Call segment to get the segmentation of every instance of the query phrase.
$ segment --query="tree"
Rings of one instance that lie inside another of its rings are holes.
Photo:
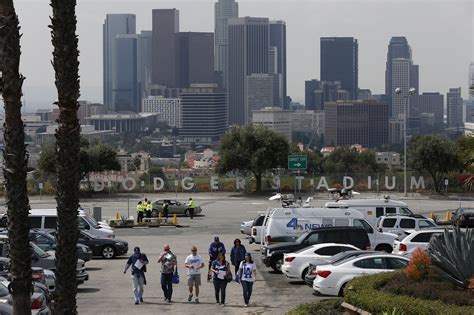
[[[460,155],[458,148],[454,142],[446,138],[432,135],[420,136],[413,139],[410,143],[408,152],[409,164],[412,168],[420,172],[428,172],[433,179],[435,191],[439,192],[442,185],[442,180],[447,173],[451,171],[462,169],[462,164],[459,157]]]
[[[474,136],[470,135],[471,136],[464,136],[460,137],[457,141],[457,144],[460,150],[460,159],[464,166],[464,169],[468,172],[473,173],[474,171]]]
[[[11,269],[12,279],[11,284],[13,300],[13,314],[31,314],[30,292],[32,288],[31,277],[31,254],[29,242],[29,229],[28,216],[30,208],[27,193],[27,183],[26,179],[27,173],[28,157],[26,153],[24,125],[21,118],[21,107],[22,85],[24,78],[19,72],[20,54],[20,44],[19,23],[12,0],[0,0],[0,69],[2,73],[0,88],[4,100],[5,112],[4,137],[5,148],[3,153],[5,161],[3,171],[5,181],[6,197],[8,216],[8,233],[10,241],[10,250],[9,255],[11,263]]]
[[[76,298],[77,290],[76,276],[77,254],[76,248],[78,239],[78,219],[80,171],[80,125],[77,117],[79,92],[79,62],[78,39],[76,33],[76,27],[77,21],[75,13],[76,0],[51,0],[51,5],[53,12],[50,25],[53,45],[53,65],[55,72],[55,83],[58,94],[58,100],[55,104],[59,106],[59,124],[56,133],[56,150],[57,190],[58,231],[57,235],[58,241],[56,252],[56,300],[55,308],[58,314],[77,314]]]
[[[368,151],[359,153],[356,148],[344,147],[339,147],[333,151],[330,155],[325,158],[323,162],[323,169],[325,173],[375,173],[383,170],[385,167],[376,163],[375,155],[373,151]]]
[[[164,181],[165,179],[165,175],[162,168],[160,167],[152,167],[147,171],[149,172],[143,173],[140,177],[140,181],[143,181],[149,185],[153,183],[153,178],[158,177],[163,179]]]
[[[221,142],[220,157],[217,167],[217,171],[222,174],[237,170],[244,173],[249,172],[255,176],[256,182],[256,191],[260,193],[261,189],[262,175],[265,171],[274,168],[286,166],[289,149],[289,144],[285,137],[276,133],[264,126],[259,126],[249,125],[244,127],[233,127],[230,132],[225,134]]]

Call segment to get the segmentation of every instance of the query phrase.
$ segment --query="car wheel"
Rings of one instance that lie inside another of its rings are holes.
[[[274,271],[281,272],[282,267],[283,263],[283,256],[279,256],[281,257],[277,257],[272,263],[271,266]]]
[[[391,253],[393,251],[393,247],[387,244],[383,244],[378,246],[374,249],[377,251],[383,251],[387,253]]]
[[[342,285],[340,290],[338,296],[343,297],[344,295],[344,290],[347,284],[347,282]]]
[[[115,249],[111,246],[104,246],[102,249],[102,254],[103,258],[107,259],[111,259],[111,258],[115,257]]]
[[[304,269],[302,273],[302,280],[305,281],[305,278],[308,272],[308,267]]]

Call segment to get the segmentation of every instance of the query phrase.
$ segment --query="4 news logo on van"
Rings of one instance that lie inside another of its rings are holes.
[[[312,230],[327,227],[332,227],[332,224],[306,223],[304,225],[298,224],[298,220],[297,218],[293,218],[287,223],[286,227],[291,228],[292,228],[295,230]]]

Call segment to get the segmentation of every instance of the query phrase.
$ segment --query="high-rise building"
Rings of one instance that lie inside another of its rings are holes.
[[[188,32],[181,32],[176,34],[177,48],[178,56],[177,60],[178,72],[178,86],[182,88],[190,87],[193,84],[210,84],[214,83],[214,33]]]
[[[417,94],[419,90],[419,66],[413,64],[412,57],[412,50],[405,37],[392,37],[388,46],[385,75],[385,99],[389,106],[389,112],[393,118],[397,116],[398,112],[392,112],[394,107],[401,106],[397,103],[401,100],[397,100],[395,106],[392,101],[394,90],[397,88],[402,88],[400,84],[407,88],[406,92],[402,90],[402,92],[407,94],[409,88],[415,88]],[[410,68],[408,72],[408,76],[403,78],[399,77],[397,82],[393,82],[393,59],[404,59],[408,60],[410,64]],[[408,81],[406,82],[399,82],[403,79]]]
[[[430,113],[434,115],[434,124],[441,125],[443,124],[444,100],[444,96],[439,93],[424,93],[420,95],[411,95],[409,103],[409,118],[418,118],[424,113]]]
[[[277,133],[284,136],[291,144],[292,138],[292,131],[291,112],[287,110],[284,110],[280,107],[266,107],[261,109],[252,111],[252,121],[254,125],[262,125],[267,127]]]
[[[217,88],[213,85],[195,85],[190,88],[181,89],[180,93],[182,113],[182,124],[179,132],[184,142],[188,143],[203,144],[213,144],[218,143],[223,134],[226,132],[228,126],[227,109],[227,100],[225,90]]]
[[[229,120],[230,124],[245,125],[249,120],[248,114],[247,93],[247,77],[253,74],[268,74],[269,28],[269,20],[266,18],[242,17],[244,18],[232,18],[228,19],[228,29],[229,33],[228,42],[228,56],[229,66],[228,70]]]
[[[325,144],[328,146],[341,146],[357,144],[370,148],[377,147],[388,143],[388,109],[387,105],[374,100],[359,100],[355,101],[343,101],[329,102],[325,104]]]
[[[115,112],[139,112],[141,106],[139,99],[138,71],[137,70],[138,61],[137,56],[138,35],[117,35],[114,41],[113,64],[112,99],[112,104]]]
[[[223,87],[227,87],[228,51],[228,19],[238,17],[238,3],[233,0],[219,0],[215,4],[215,26],[215,35],[214,52],[215,56],[214,63],[214,70],[222,73]]]
[[[321,81],[313,79],[305,82],[305,106],[306,110],[324,110],[324,104],[328,102],[340,100],[349,100],[350,96],[348,92],[342,89],[341,82],[337,81],[335,82],[331,82]]]
[[[270,21],[269,28],[269,45],[276,48],[276,72],[274,72],[280,76],[276,77],[279,78],[280,83],[276,85],[274,83],[274,88],[276,87],[279,89],[273,93],[275,93],[280,96],[278,98],[278,103],[274,103],[274,106],[279,106],[285,109],[289,109],[289,104],[287,101],[287,67],[286,36],[286,25],[285,21],[278,20],[280,21]]]
[[[400,115],[404,116],[405,112],[406,100],[409,94],[410,84],[410,80],[411,60],[404,58],[398,58],[392,60],[391,81],[392,85],[391,98],[391,116],[395,118],[401,117]],[[395,93],[397,88],[402,89],[400,94]]]
[[[142,113],[155,113],[159,114],[159,119],[168,123],[169,126],[174,127],[181,128],[181,98],[168,98],[153,96],[151,96],[142,100]]]
[[[388,127],[388,131],[389,143],[392,144],[402,144],[403,138],[404,137],[403,130],[403,119],[397,118],[390,118],[389,120]]]
[[[316,79],[312,79],[310,80],[306,80],[305,83],[305,109],[308,110],[312,110],[314,111],[316,109],[314,92],[319,89],[320,85],[320,81]]]
[[[447,123],[448,127],[452,130],[459,130],[463,128],[463,100],[461,96],[461,87],[457,88],[451,88],[447,94]]]
[[[273,104],[276,106],[281,106],[285,100],[282,98],[283,84],[282,75],[277,73],[278,65],[278,49],[274,46],[270,46],[269,49],[269,74],[273,79]]]
[[[172,88],[177,86],[178,82],[178,72],[177,59],[178,57],[175,36],[175,34],[179,32],[179,11],[176,9],[154,9],[152,12],[152,51],[153,55],[152,64],[152,83],[162,85]]]
[[[469,100],[474,101],[474,62],[471,62],[470,65],[469,69],[468,86],[469,96]]]
[[[114,40],[118,34],[136,34],[136,16],[133,14],[107,14],[103,26],[103,101],[105,106],[110,110],[114,110],[112,103],[112,92],[113,70],[113,62]]]
[[[331,82],[340,81],[343,89],[349,93],[351,99],[358,99],[358,41],[352,37],[321,37],[320,40],[320,77],[321,81],[329,81]]]
[[[253,74],[248,76],[246,82],[247,82],[246,93],[247,97],[246,104],[248,113],[246,114],[247,123],[251,123],[252,116],[252,112],[260,109],[266,107],[273,107],[272,105],[274,100],[273,85],[273,79],[271,75],[267,74]]]
[[[137,67],[138,73],[139,92],[140,104],[142,98],[146,97],[147,86],[151,83],[152,57],[152,31],[141,31],[141,32],[138,38],[138,69]]]

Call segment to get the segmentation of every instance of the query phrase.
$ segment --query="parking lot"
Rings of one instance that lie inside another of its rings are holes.
[[[133,304],[130,274],[124,275],[123,270],[127,257],[120,257],[112,260],[94,259],[86,264],[91,279],[79,287],[78,296],[79,314],[126,314],[136,311],[142,314],[155,314],[160,311],[172,314],[193,314],[215,312],[230,314],[282,314],[301,303],[315,301],[322,298],[313,295],[312,289],[302,283],[291,284],[280,274],[273,273],[270,269],[264,267],[260,261],[259,245],[249,245],[239,230],[241,221],[252,219],[258,212],[265,211],[268,206],[279,206],[276,201],[269,202],[267,197],[234,195],[230,194],[216,193],[192,195],[198,205],[202,206],[204,214],[193,219],[178,217],[179,223],[190,227],[180,228],[168,227],[150,228],[115,229],[116,238],[128,241],[130,254],[134,246],[140,246],[143,252],[147,254],[150,261],[148,269],[144,298],[145,303],[140,305]],[[184,260],[193,244],[198,247],[198,252],[206,261],[208,246],[214,235],[219,235],[229,252],[235,238],[241,238],[249,251],[253,253],[259,268],[250,307],[244,309],[241,285],[231,282],[227,288],[226,306],[223,308],[215,303],[213,286],[204,279],[201,291],[199,305],[187,302],[188,294],[184,264]],[[174,286],[173,303],[164,302],[160,282],[160,265],[156,262],[164,244],[170,244],[171,251],[177,255],[181,280],[179,284]],[[112,219],[118,211],[122,215],[126,214],[130,203],[130,214],[135,216],[135,208],[140,196],[135,196],[129,199],[125,197],[82,200],[81,205],[87,208],[101,206],[103,219]],[[413,211],[423,214],[432,212],[439,213],[460,206],[457,199],[447,200],[439,198],[431,199],[419,196],[405,200]],[[55,208],[54,198],[31,199],[32,208]],[[312,205],[321,207],[329,198],[326,194],[317,195]],[[162,194],[158,195],[146,195],[149,199],[166,198],[175,198],[175,194]],[[177,195],[180,201],[187,200],[190,194]],[[472,205],[473,201],[464,201],[463,205]],[[364,199],[374,195],[362,195]]]

